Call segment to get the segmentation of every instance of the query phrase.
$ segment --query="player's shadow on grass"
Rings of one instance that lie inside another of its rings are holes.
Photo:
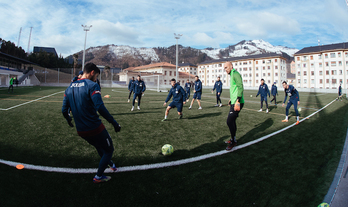
[[[110,114],[114,116],[117,115],[125,115],[140,114],[147,114],[152,113],[156,113],[158,112],[143,111],[139,111],[135,109],[134,111],[130,111],[126,113],[118,113]]]
[[[254,128],[248,132],[242,137],[238,139],[238,144],[242,144],[246,143],[250,141],[252,141],[261,136],[259,135],[261,134],[268,128],[272,126],[274,122],[273,119],[269,118],[263,122],[254,126]]]
[[[277,106],[275,105],[271,105],[273,106],[269,106],[269,111],[270,113],[273,109],[277,109]]]
[[[194,116],[187,117],[187,119],[198,119],[202,118],[213,117],[219,116],[223,113],[221,112],[215,112],[217,113],[212,113],[202,114]]]

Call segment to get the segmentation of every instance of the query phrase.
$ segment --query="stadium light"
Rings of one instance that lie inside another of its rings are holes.
[[[84,25],[80,25],[84,28],[85,34],[85,40],[84,44],[83,57],[82,67],[82,71],[84,70],[85,60],[85,55],[86,45],[87,33],[90,29],[92,26],[91,24],[90,26]]]
[[[178,34],[174,33],[174,36],[176,40],[176,81],[178,81],[178,39],[181,39],[179,38],[183,35],[182,34]]]

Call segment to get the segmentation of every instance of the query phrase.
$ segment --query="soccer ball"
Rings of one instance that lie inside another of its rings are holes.
[[[249,96],[252,97],[252,95]]]
[[[302,107],[298,108],[298,111],[301,112],[301,108]]]
[[[329,204],[325,203],[322,203],[317,206],[319,207],[329,207]]]
[[[173,145],[172,147],[170,144],[165,144],[162,148],[162,154],[166,156],[169,155],[171,155],[174,151]]]

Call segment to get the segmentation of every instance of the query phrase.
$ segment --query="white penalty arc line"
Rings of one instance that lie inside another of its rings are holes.
[[[64,91],[60,91],[60,92],[53,93],[53,94],[42,97],[34,100],[23,103],[9,108],[4,109],[0,108],[0,110],[2,110],[6,111],[17,107],[31,103],[45,98],[61,93],[65,92]]]
[[[244,148],[262,141],[267,139],[284,131],[296,125],[294,123],[284,128],[255,140],[235,147],[230,151],[223,150],[213,153],[211,153],[191,158],[184,159],[175,161],[165,162],[153,164],[149,164],[133,166],[119,167],[117,171],[118,172],[138,171],[143,170],[155,169],[176,166],[190,163],[200,161],[225,154]],[[52,167],[35,165],[22,163],[18,162],[8,161],[0,159],[0,163],[2,163],[10,166],[15,167],[20,164],[24,165],[25,169],[36,170],[50,172],[68,173],[77,174],[83,174],[96,173],[97,169],[93,168],[72,168]],[[333,100],[322,108],[299,121],[302,122],[308,119],[321,111],[336,101]],[[105,172],[108,173],[112,173],[111,169],[106,169]]]

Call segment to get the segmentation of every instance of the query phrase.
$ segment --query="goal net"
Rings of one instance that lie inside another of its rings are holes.
[[[171,87],[167,85],[166,84],[162,75],[151,75],[149,76],[141,76],[146,85],[146,90],[151,90],[159,92],[168,92],[168,87]]]

